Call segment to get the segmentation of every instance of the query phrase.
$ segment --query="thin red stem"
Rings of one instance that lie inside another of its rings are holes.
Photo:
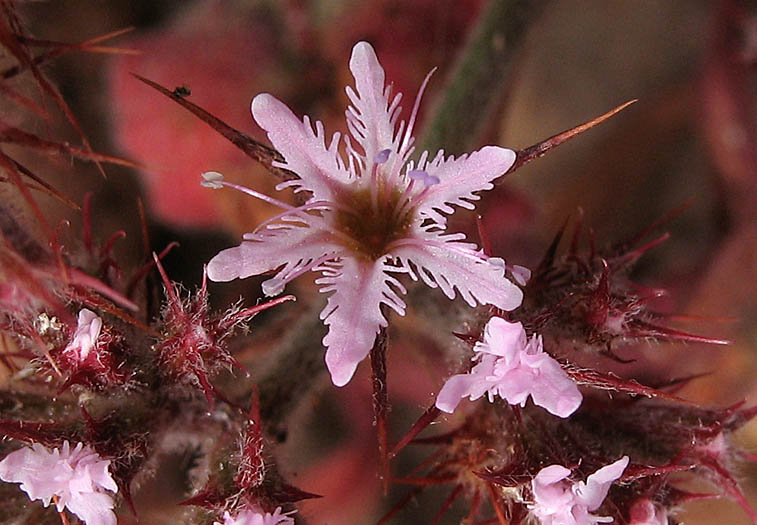
[[[385,495],[388,491],[389,475],[389,460],[387,427],[388,393],[386,378],[386,353],[388,342],[385,328],[380,331],[370,352],[370,357],[372,370],[373,398],[373,406],[377,432],[380,460],[380,477],[383,481]]]

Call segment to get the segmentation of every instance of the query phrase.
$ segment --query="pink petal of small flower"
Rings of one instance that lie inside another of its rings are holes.
[[[518,349],[526,346],[527,342],[527,336],[520,322],[511,323],[499,317],[492,317],[485,327],[484,334],[484,341],[476,343],[473,350],[510,358],[507,362],[512,361],[513,354],[518,353]]]
[[[599,469],[587,478],[586,482],[580,482],[573,488],[579,502],[592,511],[599,507],[606,496],[612,483],[620,477],[630,461],[627,455],[615,462]]]
[[[577,386],[567,375],[558,362],[544,353],[545,358],[539,369],[539,381],[535,384],[530,392],[535,404],[544,408],[551,413],[559,417],[566,418],[578,409],[582,401],[582,396]]]
[[[103,491],[117,492],[117,485],[108,472],[110,461],[101,459],[91,448],[80,443],[72,450],[67,440],[60,449],[55,449],[51,452],[41,445],[34,443],[31,448],[24,447],[7,455],[0,463],[0,479],[12,483],[21,483],[21,489],[27,493],[32,500],[40,499],[45,506],[49,505],[54,496],[58,498],[56,506],[59,512],[66,508],[76,515],[87,525],[116,525],[116,517],[112,510],[114,506],[113,497]]]
[[[534,384],[534,374],[526,368],[522,367],[510,367],[505,371],[498,370],[495,365],[495,375],[489,378],[490,384],[490,388],[510,404],[524,406],[529,396],[538,385]],[[500,364],[504,361],[500,358],[496,364]]]
[[[391,286],[405,294],[405,289],[397,280],[386,273],[390,269],[383,262],[359,261],[352,258],[343,258],[338,262],[325,267],[325,276],[316,280],[316,284],[322,285],[321,292],[334,292],[328,299],[326,307],[321,313],[321,318],[330,329],[322,342],[327,348],[325,360],[335,386],[343,386],[351,379],[359,362],[367,356],[372,347],[379,329],[387,325],[387,321],[381,310],[381,303],[385,304],[403,316],[405,312],[405,304]]]
[[[570,476],[571,471],[562,465],[551,465],[540,470],[535,477],[533,483],[535,487],[542,488],[546,488]]]
[[[535,515],[543,521],[544,517],[556,514],[572,506],[573,496],[569,489],[569,484],[563,481],[571,474],[570,470],[560,465],[551,465],[540,470],[532,481],[531,487],[535,502],[531,507]]]
[[[277,189],[292,187],[296,193],[303,190],[312,192],[315,200],[334,200],[334,194],[339,190],[340,184],[349,182],[350,175],[343,162],[338,151],[339,134],[335,134],[327,149],[322,122],[316,122],[314,130],[308,117],[300,121],[287,106],[270,94],[264,93],[256,96],[252,101],[251,110],[255,120],[267,133],[270,141],[286,160],[282,162],[273,162],[274,166],[290,170],[297,174],[298,178],[280,184]]]
[[[459,374],[451,377],[445,382],[436,399],[435,406],[440,410],[447,413],[453,413],[460,402],[463,398],[470,395],[472,386],[479,378],[471,374]]]
[[[593,525],[600,523],[612,522],[612,518],[592,515],[588,513],[600,507],[612,483],[620,477],[628,462],[628,457],[624,457],[619,460],[598,470],[588,478],[586,483],[582,482],[573,483],[567,479],[571,471],[560,465],[553,465],[543,468],[532,481],[531,486],[535,502],[528,506],[533,515],[537,517],[542,525]]]

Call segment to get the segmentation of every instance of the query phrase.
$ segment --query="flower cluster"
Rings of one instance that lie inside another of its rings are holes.
[[[601,506],[613,482],[619,479],[629,462],[629,458],[625,456],[616,462],[601,468],[589,476],[586,481],[571,482],[567,479],[572,471],[560,465],[553,465],[543,468],[533,480],[531,485],[534,501],[529,507],[534,516],[538,518],[542,525],[591,525],[613,521],[612,517],[602,517],[589,514]]]
[[[445,412],[452,413],[462,398],[478,399],[486,393],[490,402],[497,395],[511,404],[524,406],[529,396],[533,398],[535,404],[544,408],[554,415],[565,418],[574,412],[581,404],[582,396],[576,385],[563,370],[558,362],[543,350],[541,336],[535,335],[528,339],[521,323],[511,323],[499,317],[492,317],[484,329],[484,342],[477,342],[474,347],[476,354],[473,359],[479,361],[468,374],[458,374],[448,379],[436,398],[436,407]]]
[[[506,277],[501,259],[492,260],[460,233],[446,233],[446,215],[454,212],[453,205],[472,209],[480,191],[493,189],[492,181],[506,173],[516,160],[514,151],[490,145],[460,158],[423,152],[417,162],[411,161],[414,125],[424,82],[407,123],[398,122],[401,95],[392,95],[374,51],[368,43],[360,42],[354,46],[349,66],[355,79],[355,90],[348,88],[347,125],[357,147],[346,137],[347,161],[340,155],[340,133],[336,133],[326,147],[324,127],[319,121],[313,125],[307,116],[301,122],[289,108],[269,94],[260,94],[252,101],[252,114],[284,159],[273,166],[292,171],[296,177],[277,186],[311,193],[305,205],[295,208],[248,189],[224,182],[217,174],[206,174],[205,184],[211,187],[233,186],[281,207],[284,211],[245,236],[242,245],[222,251],[208,263],[208,277],[215,281],[228,281],[278,270],[275,276],[262,284],[266,295],[280,294],[288,282],[310,270],[319,271],[323,276],[315,281],[323,292],[331,293],[321,317],[329,330],[322,343],[327,347],[326,362],[334,385],[342,386],[349,382],[359,362],[368,355],[380,328],[387,326],[382,304],[404,316],[406,306],[400,295],[407,291],[394,274],[404,273],[444,292],[451,300],[458,292],[469,305],[488,304],[509,311],[521,304],[522,291]]]
[[[68,441],[65,441],[60,449],[56,448],[51,451],[37,443],[10,453],[0,463],[0,480],[13,483],[21,483],[21,488],[33,500],[41,500],[46,507],[53,499],[59,512],[66,508],[81,519],[87,525],[116,525],[116,517],[113,511],[114,504],[113,497],[105,491],[117,492],[117,487],[108,470],[111,461],[102,459],[94,450],[80,442],[72,450]]]

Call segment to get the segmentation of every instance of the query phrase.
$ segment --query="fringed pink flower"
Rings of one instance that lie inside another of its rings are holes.
[[[268,513],[256,508],[242,510],[242,511],[233,516],[228,512],[224,512],[224,522],[215,522],[214,525],[290,525],[294,524],[294,519],[289,515],[294,512],[282,513],[281,507],[277,507],[273,513]]]
[[[499,317],[493,317],[485,327],[483,342],[477,342],[474,348],[475,355],[473,359],[479,361],[473,368],[470,373],[455,375],[448,379],[437,397],[436,408],[452,414],[464,396],[475,400],[486,394],[491,402],[497,395],[511,404],[524,406],[530,395],[535,404],[560,417],[569,417],[582,403],[582,396],[576,385],[567,375],[558,362],[543,350],[541,337],[536,335],[528,339],[521,323],[511,323]]]
[[[60,450],[56,448],[51,452],[42,445],[35,443],[31,448],[24,447],[7,455],[0,463],[0,479],[10,483],[21,483],[21,489],[27,493],[31,500],[41,500],[46,507],[55,498],[56,507],[59,512],[66,508],[78,517],[87,525],[116,525],[117,520],[113,510],[114,504],[113,497],[105,491],[117,492],[117,486],[108,470],[110,460],[104,460],[91,448],[80,443],[72,450],[66,440]]]
[[[515,152],[491,145],[459,158],[445,157],[442,151],[433,156],[424,151],[416,162],[409,160],[413,150],[413,129],[426,77],[407,123],[398,122],[400,95],[391,96],[391,86],[385,86],[385,75],[371,46],[362,41],[354,46],[349,66],[355,79],[355,89],[348,87],[347,125],[355,145],[345,136],[347,159],[340,152],[341,135],[337,132],[327,144],[322,123],[298,119],[287,106],[269,94],[259,94],[252,102],[253,117],[285,160],[274,164],[298,176],[277,186],[311,193],[306,205],[295,208],[254,191],[225,182],[218,173],[204,174],[206,187],[231,186],[284,208],[281,214],[244,236],[242,245],[219,252],[208,264],[208,276],[215,281],[227,281],[278,270],[262,287],[267,296],[281,293],[288,282],[312,269],[323,274],[316,282],[323,291],[331,294],[321,316],[329,330],[322,343],[327,347],[326,361],[333,383],[339,387],[349,382],[359,362],[367,356],[381,327],[388,325],[382,304],[404,316],[405,304],[399,295],[407,292],[394,274],[406,273],[432,287],[438,287],[452,300],[458,292],[469,305],[490,304],[507,311],[518,307],[522,298],[522,291],[506,278],[502,259],[491,260],[460,233],[446,234],[446,216],[454,212],[453,205],[472,209],[480,191],[493,189],[492,181],[505,173],[515,162]]]
[[[594,525],[598,523],[609,523],[614,520],[610,517],[596,516],[590,513],[601,506],[613,482],[620,478],[630,459],[625,456],[615,462],[599,469],[588,477],[586,481],[573,482],[567,479],[572,471],[560,465],[552,465],[541,469],[531,483],[534,502],[528,506],[532,514],[539,519],[541,525]]]

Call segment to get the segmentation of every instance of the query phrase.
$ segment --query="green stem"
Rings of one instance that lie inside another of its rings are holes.
[[[508,81],[515,62],[516,52],[520,46],[533,20],[537,18],[548,0],[491,0],[481,15],[468,43],[450,76],[445,91],[428,121],[420,145],[419,151],[427,150],[433,153],[443,148],[447,153],[458,155],[475,147],[491,123],[491,118],[503,102],[509,85]]]

